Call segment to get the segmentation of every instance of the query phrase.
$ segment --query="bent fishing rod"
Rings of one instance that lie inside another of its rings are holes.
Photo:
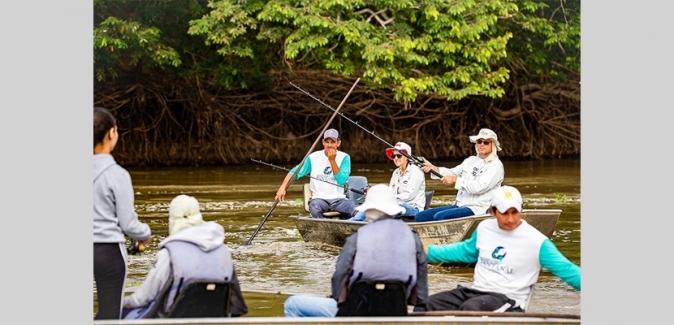
[[[286,192],[295,177],[301,169],[303,165],[308,157],[312,152],[316,146],[321,140],[325,132],[328,128],[330,124],[334,119],[338,112],[346,101],[349,96],[360,80],[358,77],[351,88],[345,96],[342,101],[338,107],[334,112],[321,131],[313,144],[299,164],[298,167],[289,180],[285,187]],[[266,221],[269,217],[279,202],[279,198],[276,198],[270,209],[249,239],[243,245],[250,245],[253,239]],[[291,85],[295,86],[294,85],[291,81]]]
[[[335,186],[340,187],[345,189],[345,191],[349,190],[358,194],[366,194],[364,193],[366,192],[355,189],[351,189],[347,187],[349,186],[344,186],[334,183],[321,179],[311,176],[309,176],[310,178],[330,184]],[[262,164],[278,169],[290,172],[290,170],[286,168],[268,163],[258,160],[252,159],[251,157],[251,161]]]
[[[384,143],[391,148],[395,149],[395,147],[374,133],[374,131],[370,131],[365,128],[358,123],[345,116],[342,112],[337,112],[334,108],[327,104],[323,102],[319,99],[305,91],[301,87],[297,86],[290,82],[291,85],[305,94],[309,96],[313,99],[317,101],[324,106],[325,106],[332,110],[341,116],[348,121],[354,124],[366,132],[372,135]],[[411,162],[420,167],[425,167],[423,160],[408,154],[404,151],[398,150],[400,154],[401,154],[410,160]],[[432,169],[429,171],[436,176],[441,178],[444,176]]]

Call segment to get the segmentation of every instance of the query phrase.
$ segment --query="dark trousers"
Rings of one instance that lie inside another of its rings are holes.
[[[122,251],[126,247],[121,243],[94,243],[94,279],[96,283],[98,306],[98,312],[94,319],[120,319],[121,315],[124,284],[126,276],[126,262]]]
[[[485,292],[465,287],[459,285],[456,289],[441,292],[430,296],[425,300],[415,306],[414,311],[455,310],[482,311],[522,311],[519,307],[513,308],[517,302],[502,294],[493,292]]]

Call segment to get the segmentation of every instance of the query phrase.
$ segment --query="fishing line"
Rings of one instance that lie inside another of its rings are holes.
[[[397,150],[411,162],[421,168],[425,167],[423,158],[415,157],[403,151],[397,149],[392,145],[374,133],[374,131],[370,131],[365,128],[358,123],[345,116],[343,113],[339,112],[329,105],[325,103],[319,99],[305,91],[303,89],[289,81],[291,85],[303,93],[309,96],[313,99],[317,101],[322,105],[327,107],[348,121],[354,124],[369,134],[372,135],[384,143],[389,147],[393,149]],[[430,172],[441,179],[444,176],[432,169],[431,168]]]

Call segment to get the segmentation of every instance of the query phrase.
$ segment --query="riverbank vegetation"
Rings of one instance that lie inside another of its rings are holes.
[[[170,1],[94,0],[94,104],[111,110],[120,124],[120,140],[114,154],[121,164],[136,166],[243,164],[254,158],[271,162],[296,163],[304,156],[333,112],[293,86],[291,82],[335,109],[358,77],[362,79],[339,111],[364,129],[337,115],[331,126],[341,131],[342,149],[351,154],[354,162],[384,162],[386,145],[368,131],[391,143],[406,141],[414,148],[414,154],[433,160],[461,159],[475,152],[467,137],[485,126],[496,131],[504,150],[498,154],[505,159],[545,159],[580,155],[580,1],[476,0],[373,0],[192,0]]]

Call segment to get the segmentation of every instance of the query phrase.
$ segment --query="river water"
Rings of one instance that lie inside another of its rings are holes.
[[[289,215],[307,215],[303,208],[301,185],[309,180],[305,177],[291,184],[284,202],[279,203],[254,239],[252,245],[241,245],[251,236],[273,204],[274,196],[287,172],[252,162],[248,165],[215,167],[198,167],[129,169],[135,190],[136,208],[141,221],[149,224],[153,232],[152,242],[141,256],[130,256],[127,291],[131,292],[140,285],[153,263],[158,243],[168,235],[168,204],[178,194],[192,195],[200,201],[204,220],[218,222],[225,228],[226,236],[225,242],[232,252],[238,277],[241,283],[249,312],[245,317],[283,316],[283,302],[289,294],[300,293],[326,296],[330,294],[330,280],[340,248],[322,244],[302,242]],[[580,265],[580,160],[547,160],[543,161],[505,161],[505,184],[517,187],[524,197],[524,208],[563,209],[552,240],[567,258]],[[549,272],[542,271],[529,311],[547,313],[580,314],[580,294]],[[429,293],[452,289],[458,284],[468,285],[472,280],[472,269],[429,265]],[[391,164],[357,164],[353,166],[352,175],[366,176],[370,184],[387,183],[395,166]],[[455,199],[456,191],[427,176],[427,189],[436,190],[430,207],[450,204]],[[439,166],[453,167],[461,161],[433,162]],[[94,300],[94,315],[97,307]]]

